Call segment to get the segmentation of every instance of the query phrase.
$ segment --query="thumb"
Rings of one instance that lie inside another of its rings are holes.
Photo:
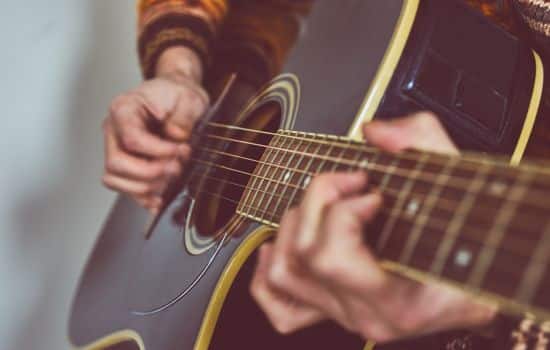
[[[165,127],[164,131],[167,137],[176,141],[182,142],[189,139],[193,127],[199,118],[203,116],[207,109],[209,104],[209,99],[208,94],[200,87],[187,84],[181,89],[174,108],[169,115],[165,123]]]
[[[421,112],[406,117],[395,119],[391,121],[376,121],[366,124],[363,130],[366,140],[375,146],[387,151],[396,153],[408,149],[413,149],[457,155],[458,152],[456,147],[435,115],[429,112]]]

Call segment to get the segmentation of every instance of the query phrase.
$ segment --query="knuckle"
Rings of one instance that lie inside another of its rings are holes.
[[[105,168],[107,172],[116,173],[120,170],[120,160],[116,157],[109,157],[108,159],[107,157],[105,164]]]
[[[121,135],[121,141],[124,146],[127,150],[136,151],[141,149],[141,141],[139,137],[137,136],[135,132],[127,131]]]
[[[111,116],[115,117],[119,116],[123,116],[128,109],[128,107],[131,102],[131,98],[127,95],[120,95],[116,97],[115,97],[111,103],[109,110]]]
[[[193,89],[189,88],[184,90],[182,96],[185,100],[185,102],[189,107],[192,114],[193,120],[199,117],[207,107],[207,104],[205,100],[201,95],[201,94]]]
[[[164,177],[165,172],[164,168],[161,166],[160,165],[156,166],[150,167],[148,171],[144,171],[144,175],[150,179],[151,180],[161,178],[163,175]]]
[[[337,192],[334,187],[334,183],[332,174],[321,174],[314,178],[309,187],[308,191],[315,199],[323,204],[328,204],[332,202],[337,199]]]
[[[325,189],[331,185],[330,176],[329,174],[321,174],[317,176],[311,181],[310,187],[310,191],[313,192],[324,192]]]
[[[104,175],[101,180],[103,185],[108,188],[110,189],[114,189],[114,187],[110,179],[107,175]]]
[[[294,328],[290,319],[286,317],[282,316],[284,317],[278,317],[273,320],[272,324],[276,331],[281,334],[286,335],[291,334],[294,329]]]
[[[151,183],[145,183],[141,186],[138,187],[135,192],[139,195],[143,196],[147,196],[153,194],[155,192]]]
[[[288,285],[291,278],[291,273],[286,262],[287,261],[278,261],[280,262],[275,262],[271,269],[268,272],[267,277],[267,281],[269,285],[274,287],[278,289],[284,289]]]
[[[307,241],[300,240],[302,241],[297,242],[296,246],[294,247],[294,251],[296,254],[298,259],[311,265],[311,262],[315,260],[311,258],[316,256],[317,251],[317,247],[315,243],[315,242],[309,240]]]
[[[256,279],[253,279],[249,286],[249,292],[250,294],[254,299],[257,303],[261,304],[261,298],[260,298],[262,286],[260,284]]]
[[[325,254],[321,253],[316,255],[312,260],[311,258],[311,263],[313,270],[317,272],[317,274],[329,279],[334,280],[340,278],[345,272],[345,268],[338,262],[342,259],[333,259]]]

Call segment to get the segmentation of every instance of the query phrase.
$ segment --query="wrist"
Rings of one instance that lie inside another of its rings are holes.
[[[191,80],[198,84],[202,83],[203,73],[203,69],[201,61],[197,53],[191,49],[184,46],[175,46],[167,49],[162,53],[158,60],[154,76],[167,78],[177,82],[185,80]]]

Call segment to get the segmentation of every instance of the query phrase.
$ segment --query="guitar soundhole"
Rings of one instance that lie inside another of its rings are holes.
[[[238,126],[243,129],[230,129],[222,127],[211,127],[207,129],[207,136],[199,154],[201,162],[196,170],[197,176],[193,178],[189,187],[192,195],[196,200],[196,207],[192,220],[197,233],[202,238],[208,238],[218,234],[234,215],[238,204],[251,175],[271,138],[270,132],[274,132],[280,127],[281,119],[281,109],[279,104],[275,102],[266,102],[253,109]],[[257,130],[265,131],[269,133],[256,132]]]

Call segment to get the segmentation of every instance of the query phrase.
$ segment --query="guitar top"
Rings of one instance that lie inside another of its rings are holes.
[[[331,171],[366,170],[372,183],[385,196],[385,207],[365,238],[387,269],[421,281],[436,279],[466,291],[474,297],[498,303],[505,313],[518,316],[527,312],[538,321],[550,319],[550,201],[550,169],[541,161],[519,163],[526,157],[545,158],[550,140],[547,118],[541,100],[544,78],[542,62],[536,52],[457,0],[371,0],[319,0],[314,6],[281,74],[261,86],[240,74],[216,116],[205,122],[193,141],[196,146],[189,169],[169,206],[152,223],[146,212],[125,198],[119,198],[104,226],[82,276],[71,310],[68,335],[74,347],[85,349],[109,349],[124,344],[138,349],[274,348],[364,348],[366,342],[329,322],[284,338],[274,332],[247,294],[256,248],[273,235],[284,212],[298,201],[314,175]],[[467,152],[464,157],[451,157],[411,151],[392,156],[364,144],[360,132],[361,125],[376,118],[386,119],[428,109],[436,113],[456,143]],[[391,349],[408,349],[425,344],[436,347],[488,344],[468,332],[459,331],[387,347]],[[512,333],[515,323],[505,320],[510,332],[501,343],[523,342],[532,333],[530,344],[541,344],[546,326],[535,328],[535,320],[518,323],[518,332]],[[227,75],[209,77],[211,94],[216,95]]]

